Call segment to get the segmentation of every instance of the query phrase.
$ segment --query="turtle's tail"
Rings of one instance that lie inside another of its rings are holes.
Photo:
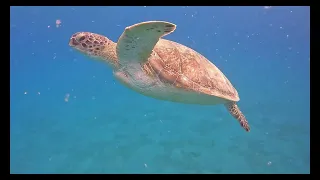
[[[236,103],[237,102],[229,102],[225,104],[225,106],[233,117],[238,120],[241,126],[248,132],[250,131],[250,127],[248,123],[248,122],[243,114],[240,110]]]

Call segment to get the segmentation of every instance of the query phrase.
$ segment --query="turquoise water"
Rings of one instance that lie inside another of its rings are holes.
[[[145,7],[11,7],[10,22],[10,173],[215,173],[228,174],[243,173],[310,173],[310,7],[262,7]],[[111,69],[103,63],[94,61],[71,49],[68,45],[69,38],[74,32],[87,31],[103,34],[115,42],[126,27],[147,20],[164,20],[177,24],[177,30],[164,38],[181,43],[198,51],[220,68],[238,90],[241,99],[238,104],[251,125],[251,133],[245,132],[226,110],[223,105],[211,106],[189,105],[157,100],[143,96],[123,86],[113,78]],[[56,28],[56,20],[61,20],[60,26]]]

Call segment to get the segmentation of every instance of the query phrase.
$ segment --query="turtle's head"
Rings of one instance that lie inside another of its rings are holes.
[[[107,61],[107,63],[113,66],[117,63],[117,59],[115,51],[116,47],[116,43],[113,42],[104,36],[98,34],[87,32],[78,32],[74,34],[70,38],[69,42],[69,46],[70,46],[75,49],[84,54],[94,58],[102,60]]]

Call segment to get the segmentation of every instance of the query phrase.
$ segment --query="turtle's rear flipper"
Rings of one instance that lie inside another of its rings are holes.
[[[248,132],[250,131],[250,127],[248,123],[248,122],[243,114],[240,110],[236,103],[237,102],[228,102],[230,103],[226,103],[225,106],[233,117],[238,120],[241,126]]]

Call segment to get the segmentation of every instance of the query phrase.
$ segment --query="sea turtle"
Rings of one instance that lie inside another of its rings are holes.
[[[135,24],[125,28],[117,43],[115,43],[106,37],[95,33],[87,32],[77,32],[70,37],[69,45],[75,49],[93,58],[105,62],[112,68],[114,76],[125,86],[143,95],[162,100],[190,104],[211,105],[224,104],[227,109],[246,131],[251,131],[248,122],[236,103],[240,99],[237,91],[223,73],[212,63],[202,55],[190,48],[176,42],[164,39],[162,37],[173,32],[176,28],[175,24],[163,21],[148,21]]]

